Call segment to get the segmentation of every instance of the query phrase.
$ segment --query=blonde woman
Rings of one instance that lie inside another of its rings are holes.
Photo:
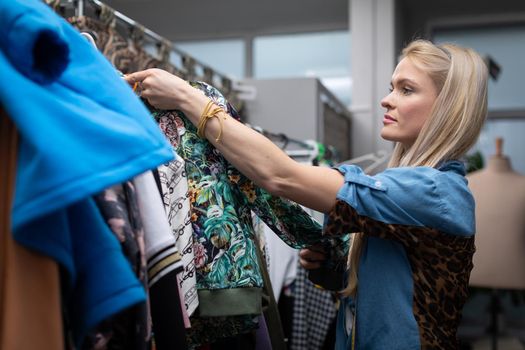
[[[467,292],[474,250],[474,200],[467,186],[464,166],[458,160],[475,143],[485,118],[487,106],[487,70],[481,58],[472,50],[452,45],[437,45],[418,39],[406,47],[392,76],[390,93],[380,102],[385,109],[381,137],[397,143],[388,169],[374,176],[367,176],[359,167],[346,165],[335,169],[302,165],[292,160],[269,140],[220,111],[208,113],[213,107],[205,96],[182,80],[162,70],[147,70],[127,76],[129,83],[141,82],[142,96],[159,109],[181,109],[186,115],[229,161],[248,177],[270,192],[327,214],[323,234],[336,235],[355,233],[349,259],[349,277],[338,319],[336,349],[456,349],[458,345],[456,334]],[[313,269],[324,256],[305,249],[301,254],[303,266]]]

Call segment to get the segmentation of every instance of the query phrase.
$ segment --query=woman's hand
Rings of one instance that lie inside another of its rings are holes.
[[[326,260],[326,255],[322,252],[320,247],[315,246],[300,250],[299,256],[300,260],[300,263],[302,267],[308,270],[316,269],[321,267],[321,263]]]
[[[165,110],[180,109],[188,98],[188,94],[195,90],[187,82],[176,76],[166,71],[159,69],[148,69],[146,70],[132,73],[125,76],[125,80],[132,86],[137,85],[137,90],[142,98],[146,99],[154,107]]]

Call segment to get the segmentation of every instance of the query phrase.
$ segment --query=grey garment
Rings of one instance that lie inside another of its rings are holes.
[[[294,286],[293,324],[292,329],[291,350],[317,350],[322,349],[329,329],[337,313],[337,308],[333,292],[318,288],[308,279],[306,270],[298,262],[297,271],[297,275]]]

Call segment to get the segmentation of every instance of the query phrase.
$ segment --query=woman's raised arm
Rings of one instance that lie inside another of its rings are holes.
[[[216,117],[209,118],[202,129],[206,137],[239,171],[272,194],[290,199],[298,203],[318,211],[327,212],[332,208],[335,203],[336,195],[344,180],[342,175],[336,170],[328,168],[303,165],[293,160],[267,138],[236,120],[222,110]],[[126,75],[126,79],[131,85],[138,84],[141,97],[147,99],[150,104],[159,109],[174,109],[181,110],[192,123],[198,126],[204,110],[209,106],[209,98],[183,80],[165,71],[157,69],[150,69]]]

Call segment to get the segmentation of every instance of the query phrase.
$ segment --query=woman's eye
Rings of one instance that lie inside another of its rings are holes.
[[[402,89],[402,93],[405,95],[408,95],[413,92],[413,90],[409,88],[406,87]]]
[[[388,88],[389,93],[392,93],[393,92],[393,88],[391,87]]]

